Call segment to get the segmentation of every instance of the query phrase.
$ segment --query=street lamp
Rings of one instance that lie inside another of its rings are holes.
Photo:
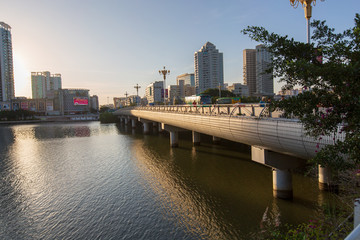
[[[312,8],[311,4],[316,5],[316,0],[290,0],[290,5],[296,8],[298,7],[299,3],[301,3],[304,10],[305,16],[305,17],[307,20],[307,43],[310,44],[310,19],[312,15]],[[320,1],[324,1],[326,0],[322,0]]]
[[[162,75],[163,75],[164,81],[164,105],[166,105],[166,75],[169,75],[170,74],[170,70],[166,70],[165,67],[164,65],[163,70],[159,70],[159,74]]]
[[[136,86],[133,87],[136,88],[137,91],[136,102],[138,106],[138,96],[139,98],[138,93],[139,88],[141,88],[141,86],[139,86],[137,83]]]
[[[125,96],[126,96],[125,101],[125,106],[127,106],[127,96],[129,95],[126,91]]]

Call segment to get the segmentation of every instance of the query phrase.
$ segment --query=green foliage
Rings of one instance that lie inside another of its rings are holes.
[[[205,94],[211,96],[212,105],[216,103],[216,99],[219,98],[219,89],[215,88],[211,89],[208,89],[202,92],[201,94]],[[227,90],[221,90],[221,97],[234,97],[237,96],[233,93]]]
[[[260,232],[255,232],[250,234],[249,239],[271,239],[278,240],[276,239],[297,240],[321,240],[319,239],[328,240],[344,239],[353,229],[353,224],[350,217],[352,216],[352,208],[348,207],[340,207],[328,203],[323,205],[319,213],[319,217],[310,220],[306,223],[295,225],[286,224],[282,225],[280,224],[279,219],[267,216],[262,223]]]
[[[107,112],[111,109],[107,106],[100,106],[99,112],[102,113]]]
[[[35,119],[35,113],[31,111],[25,110],[17,110],[15,111],[0,111],[0,121],[17,121],[22,120]]]
[[[211,89],[208,89],[202,92],[201,94],[204,94],[209,95],[213,97],[219,97],[219,89],[215,88]],[[221,90],[221,97],[234,97],[237,96],[233,93],[227,90]]]
[[[309,135],[321,140],[323,136],[332,136],[334,145],[321,149],[313,161],[314,163],[339,169],[356,168],[360,162],[360,137],[359,133],[360,125],[360,14],[355,15],[355,26],[341,33],[335,33],[333,28],[329,28],[324,21],[313,21],[311,25],[314,29],[311,44],[298,42],[285,36],[281,36],[274,33],[270,33],[262,27],[249,27],[241,31],[252,39],[263,43],[273,55],[273,63],[268,72],[272,72],[280,81],[285,83],[285,89],[291,89],[298,86],[302,87],[305,91],[297,96],[273,103],[272,108],[283,110],[286,114],[295,116],[300,119]],[[338,136],[344,135],[344,140],[339,140]]]
[[[99,117],[100,123],[116,123],[118,120],[117,116],[113,115],[113,113],[109,112],[102,112]]]

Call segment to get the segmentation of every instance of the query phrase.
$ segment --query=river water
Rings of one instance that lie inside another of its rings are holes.
[[[191,135],[180,136],[179,148],[169,148],[169,137],[165,134],[153,133],[149,135],[141,135],[141,129],[133,130],[113,124],[102,125],[97,122],[88,123],[59,123],[28,125],[0,126],[0,239],[247,239],[262,230],[262,226],[270,222],[275,225],[304,223],[315,217],[323,203],[329,200],[332,196],[319,191],[316,180],[294,174],[293,178],[294,192],[294,199],[290,201],[274,199],[272,195],[272,176],[269,168],[250,161],[249,147],[243,145],[226,143],[214,145],[209,141],[203,142],[201,146],[192,147]]]

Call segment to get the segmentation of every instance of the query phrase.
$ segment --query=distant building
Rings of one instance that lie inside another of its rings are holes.
[[[176,101],[179,100],[177,101],[181,100],[180,87],[179,85],[171,85],[168,87],[169,99],[170,103],[175,104]],[[183,85],[182,86],[183,88]]]
[[[178,89],[179,87],[178,94],[179,94],[178,97],[182,99],[183,98],[187,96],[191,96],[196,94],[196,87],[194,86],[188,85],[190,84],[185,84],[185,80],[181,79],[178,79],[177,81]]]
[[[11,27],[7,24],[3,22],[0,22],[0,101],[9,101],[15,97],[14,81],[13,66],[12,40],[11,33]]]
[[[227,87],[227,89],[233,93],[237,96],[244,97],[248,97],[249,95],[249,90],[247,85],[244,85],[240,83],[235,83],[232,85]]]
[[[248,86],[249,95],[252,96],[255,94],[256,90],[256,50],[254,49],[246,49],[244,50],[243,51],[243,81],[246,86]]]
[[[125,97],[115,97],[113,98],[114,104],[115,109],[118,109],[123,107],[126,106],[126,102],[127,98]]]
[[[164,94],[163,89],[163,81],[155,81],[155,82],[148,85],[145,90],[145,95],[147,100],[149,104],[155,104],[162,103],[164,102],[163,95]]]
[[[32,72],[31,75],[32,94],[32,98],[35,99],[46,98],[47,91],[58,90],[62,88],[61,74],[50,74],[50,72],[46,71],[42,72]]]
[[[195,85],[195,77],[194,73],[184,73],[186,74],[182,74],[178,76],[177,76],[176,80],[178,86],[179,84],[180,86],[179,81],[182,80],[184,81],[184,85],[196,86]]]
[[[247,49],[243,50],[243,78],[244,84],[248,86],[250,96],[270,96],[274,95],[273,84],[273,75],[270,73],[265,73],[271,65],[272,61],[272,57],[270,52],[262,45],[257,45],[255,49]]]
[[[96,95],[92,95],[94,96],[90,96],[90,110],[97,111],[99,111],[99,103],[98,96]]]
[[[195,64],[195,79],[196,93],[198,94],[208,89],[213,88],[218,88],[220,84],[222,86],[224,82],[223,69],[223,53],[220,53],[218,49],[216,49],[215,45],[209,42],[207,42],[199,51],[195,52],[194,60]]]
[[[270,52],[262,45],[258,45],[257,47],[256,45],[256,94],[260,96],[270,96],[274,95],[274,90],[273,77],[272,73],[266,73],[266,72],[271,66],[272,60],[272,56]]]
[[[63,89],[61,90],[62,94],[64,107],[63,106],[64,115],[73,114],[82,114],[87,113],[90,111],[90,107],[89,100],[90,99],[89,94],[89,90],[85,89]]]
[[[127,97],[126,100],[126,106],[135,105],[140,105],[141,103],[141,97],[137,95],[131,95]]]

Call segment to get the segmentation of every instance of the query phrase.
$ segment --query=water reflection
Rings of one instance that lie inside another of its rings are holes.
[[[90,137],[90,128],[87,126],[69,126],[65,127],[63,126],[53,127],[53,126],[44,128],[46,127],[40,126],[42,127],[37,127],[33,130],[35,130],[35,137],[38,139],[62,138],[81,137]]]
[[[284,201],[272,198],[272,178],[270,169],[261,165],[249,161],[248,153],[244,153],[228,150],[222,146],[216,146],[205,144],[193,148],[191,141],[181,143],[181,148],[170,148],[167,138],[159,136],[151,138],[147,137],[142,141],[137,141],[132,147],[132,152],[136,157],[137,165],[148,185],[157,193],[159,202],[168,217],[176,219],[180,225],[185,225],[188,230],[201,238],[218,239],[228,239],[236,237],[242,238],[251,232],[259,231],[264,224],[264,219],[275,226],[285,223],[295,224],[305,222],[315,214],[319,206],[316,199],[319,193],[314,182],[299,175],[294,175],[294,183],[304,186],[304,190],[295,185],[294,201]]]
[[[275,224],[306,222],[315,212],[319,204],[327,199],[326,195],[320,196],[316,184],[300,176],[294,176],[294,198],[293,202],[277,200],[272,197],[272,183],[271,170],[250,161],[248,151],[238,151],[242,147],[215,146],[205,142],[200,146],[192,147],[191,134],[186,139],[179,137],[180,148],[170,148],[168,134],[152,134],[143,136],[141,129],[133,130],[124,126],[104,125],[94,123],[82,124],[54,124],[17,126],[0,128],[0,223],[0,239],[160,239],[246,239],[247,233],[258,231],[266,219]]]
[[[12,144],[14,141],[14,134],[11,128],[5,127],[0,127],[0,151]]]

